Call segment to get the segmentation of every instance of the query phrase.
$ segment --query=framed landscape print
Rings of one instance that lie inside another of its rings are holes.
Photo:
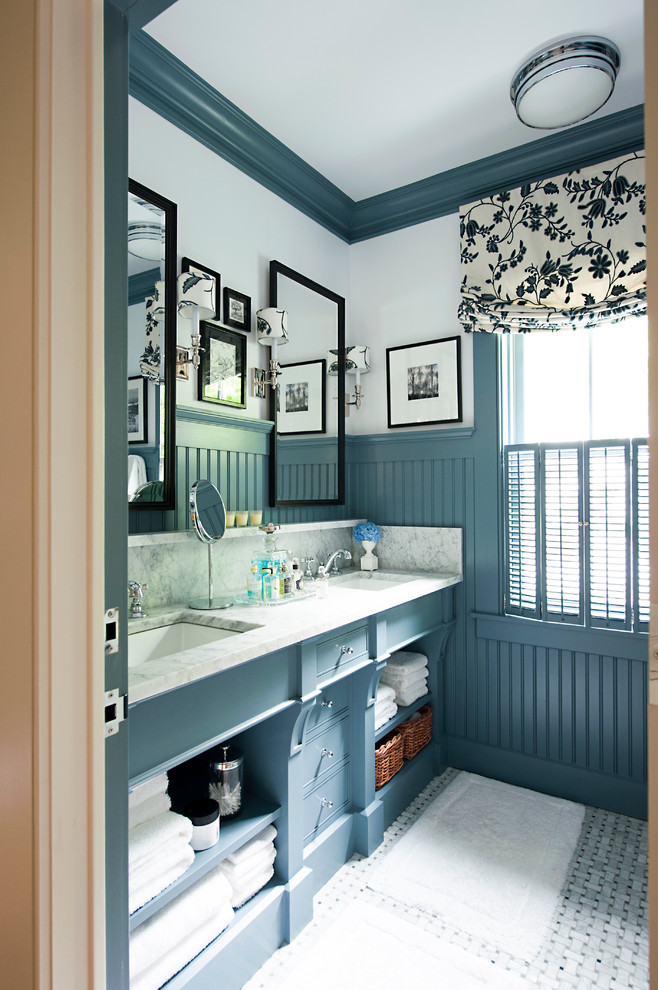
[[[387,380],[388,428],[419,425],[439,424],[462,421],[460,336],[446,338],[387,349]]]
[[[241,408],[246,408],[246,337],[208,322],[202,321],[200,325],[202,353],[198,374],[198,396],[200,400]]]
[[[146,443],[148,438],[147,405],[147,379],[141,376],[128,377],[128,437],[129,443]]]
[[[281,371],[278,379],[277,402],[277,434],[318,434],[326,432],[326,397],[325,393],[326,371],[326,360],[317,360],[280,365]]]
[[[251,298],[230,288],[225,287],[223,297],[224,317],[223,321],[227,326],[247,332],[251,332]]]

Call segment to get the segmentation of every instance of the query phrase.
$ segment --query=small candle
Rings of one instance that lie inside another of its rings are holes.
[[[235,511],[226,511],[226,528],[233,527],[235,523]]]
[[[247,526],[248,520],[249,515],[247,510],[236,510],[235,514],[235,518],[237,526],[240,527]]]
[[[254,526],[259,526],[262,521],[262,510],[250,510],[250,524]]]

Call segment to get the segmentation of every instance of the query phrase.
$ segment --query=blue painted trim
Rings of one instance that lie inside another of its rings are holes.
[[[136,31],[130,38],[130,94],[344,241],[354,243],[457,212],[461,204],[530,181],[593,164],[644,146],[644,108],[642,104],[562,131],[366,199],[355,202],[143,31]]]
[[[132,31],[138,30],[173,4],[177,0],[110,0],[111,4],[124,13],[127,19],[129,29]]]
[[[396,445],[403,441],[405,450],[408,450],[407,440],[417,440],[427,443],[438,442],[446,440],[463,440],[468,439],[474,434],[474,428],[466,427],[442,430],[426,430],[400,434],[387,433],[370,435],[346,435],[346,443],[354,446],[363,445],[367,446]]]
[[[232,427],[267,434],[271,433],[274,423],[270,420],[259,420],[226,412],[215,411],[211,412],[193,407],[177,405],[176,412],[176,418],[180,421],[217,426]]]
[[[479,613],[471,613],[476,622],[476,637],[508,643],[521,643],[533,646],[582,652],[648,662],[648,634],[609,629],[591,628],[548,621]]]
[[[358,202],[354,210],[350,233],[350,243],[356,242],[457,212],[460,206],[504,189],[513,188],[523,183],[584,167],[644,146],[644,106],[640,105],[554,134]]]
[[[128,306],[144,303],[146,296],[153,294],[156,281],[162,278],[159,268],[155,267],[154,268],[129,276],[128,281]]]
[[[343,240],[349,241],[349,231],[354,201],[216,90],[147,34],[141,30],[130,37],[130,64],[129,87],[131,95]]]

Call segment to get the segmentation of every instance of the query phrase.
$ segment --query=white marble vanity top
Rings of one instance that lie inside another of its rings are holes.
[[[137,702],[294,644],[459,583],[463,579],[460,573],[400,572],[379,569],[372,578],[373,591],[363,590],[364,580],[370,580],[367,572],[352,568],[329,580],[329,595],[325,598],[311,597],[288,601],[277,606],[235,605],[227,609],[207,611],[192,610],[184,603],[149,609],[146,618],[129,620],[129,634],[181,621],[227,629],[247,630],[218,642],[192,648],[168,657],[150,660],[129,669],[129,703]],[[358,588],[348,586],[358,578]]]

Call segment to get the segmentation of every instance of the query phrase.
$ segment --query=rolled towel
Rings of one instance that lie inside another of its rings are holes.
[[[225,861],[219,864],[232,889],[250,883],[253,878],[273,865],[277,853],[272,844],[251,859],[238,864],[232,864]]]
[[[130,990],[157,990],[225,929],[233,917],[233,911],[230,905],[231,892],[230,885],[219,869],[215,869],[181,894],[130,934]]]
[[[181,840],[186,844],[190,841],[193,827],[191,821],[186,817],[167,810],[162,814],[139,825],[129,830],[129,865],[130,871],[140,866],[151,857],[156,857],[173,842],[175,844]]]
[[[154,794],[133,807],[129,807],[129,827],[133,828],[153,818],[157,817],[171,808],[171,800],[168,794],[163,792],[163,793]]]
[[[387,661],[385,669],[390,671],[410,673],[423,667],[428,665],[428,657],[420,653],[403,651],[397,651],[391,655]]]
[[[241,847],[234,853],[224,859],[224,863],[238,864],[255,856],[271,844],[277,835],[277,831],[274,825],[270,825],[252,840]]]
[[[376,731],[397,714],[398,707],[395,702],[386,702],[380,710],[376,704],[375,708],[375,731]]]
[[[156,856],[150,858],[139,867],[129,871],[129,910],[131,914],[149,901],[185,873],[194,860],[194,851],[190,845],[181,841],[164,849]]]
[[[267,884],[274,874],[274,868],[271,866],[253,877],[249,882],[245,881],[242,886],[234,888],[231,900],[231,906],[236,909],[240,907],[245,903]]]
[[[375,700],[377,704],[381,702],[392,701],[395,697],[395,691],[393,687],[387,684],[380,683],[377,688],[376,696]]]
[[[426,678],[410,687],[402,690],[396,693],[396,698],[399,705],[405,707],[427,694],[427,685]]]
[[[136,786],[129,794],[129,809],[132,809],[142,802],[149,799],[157,794],[167,793],[168,785],[168,774],[165,772],[146,781],[142,784]]]

